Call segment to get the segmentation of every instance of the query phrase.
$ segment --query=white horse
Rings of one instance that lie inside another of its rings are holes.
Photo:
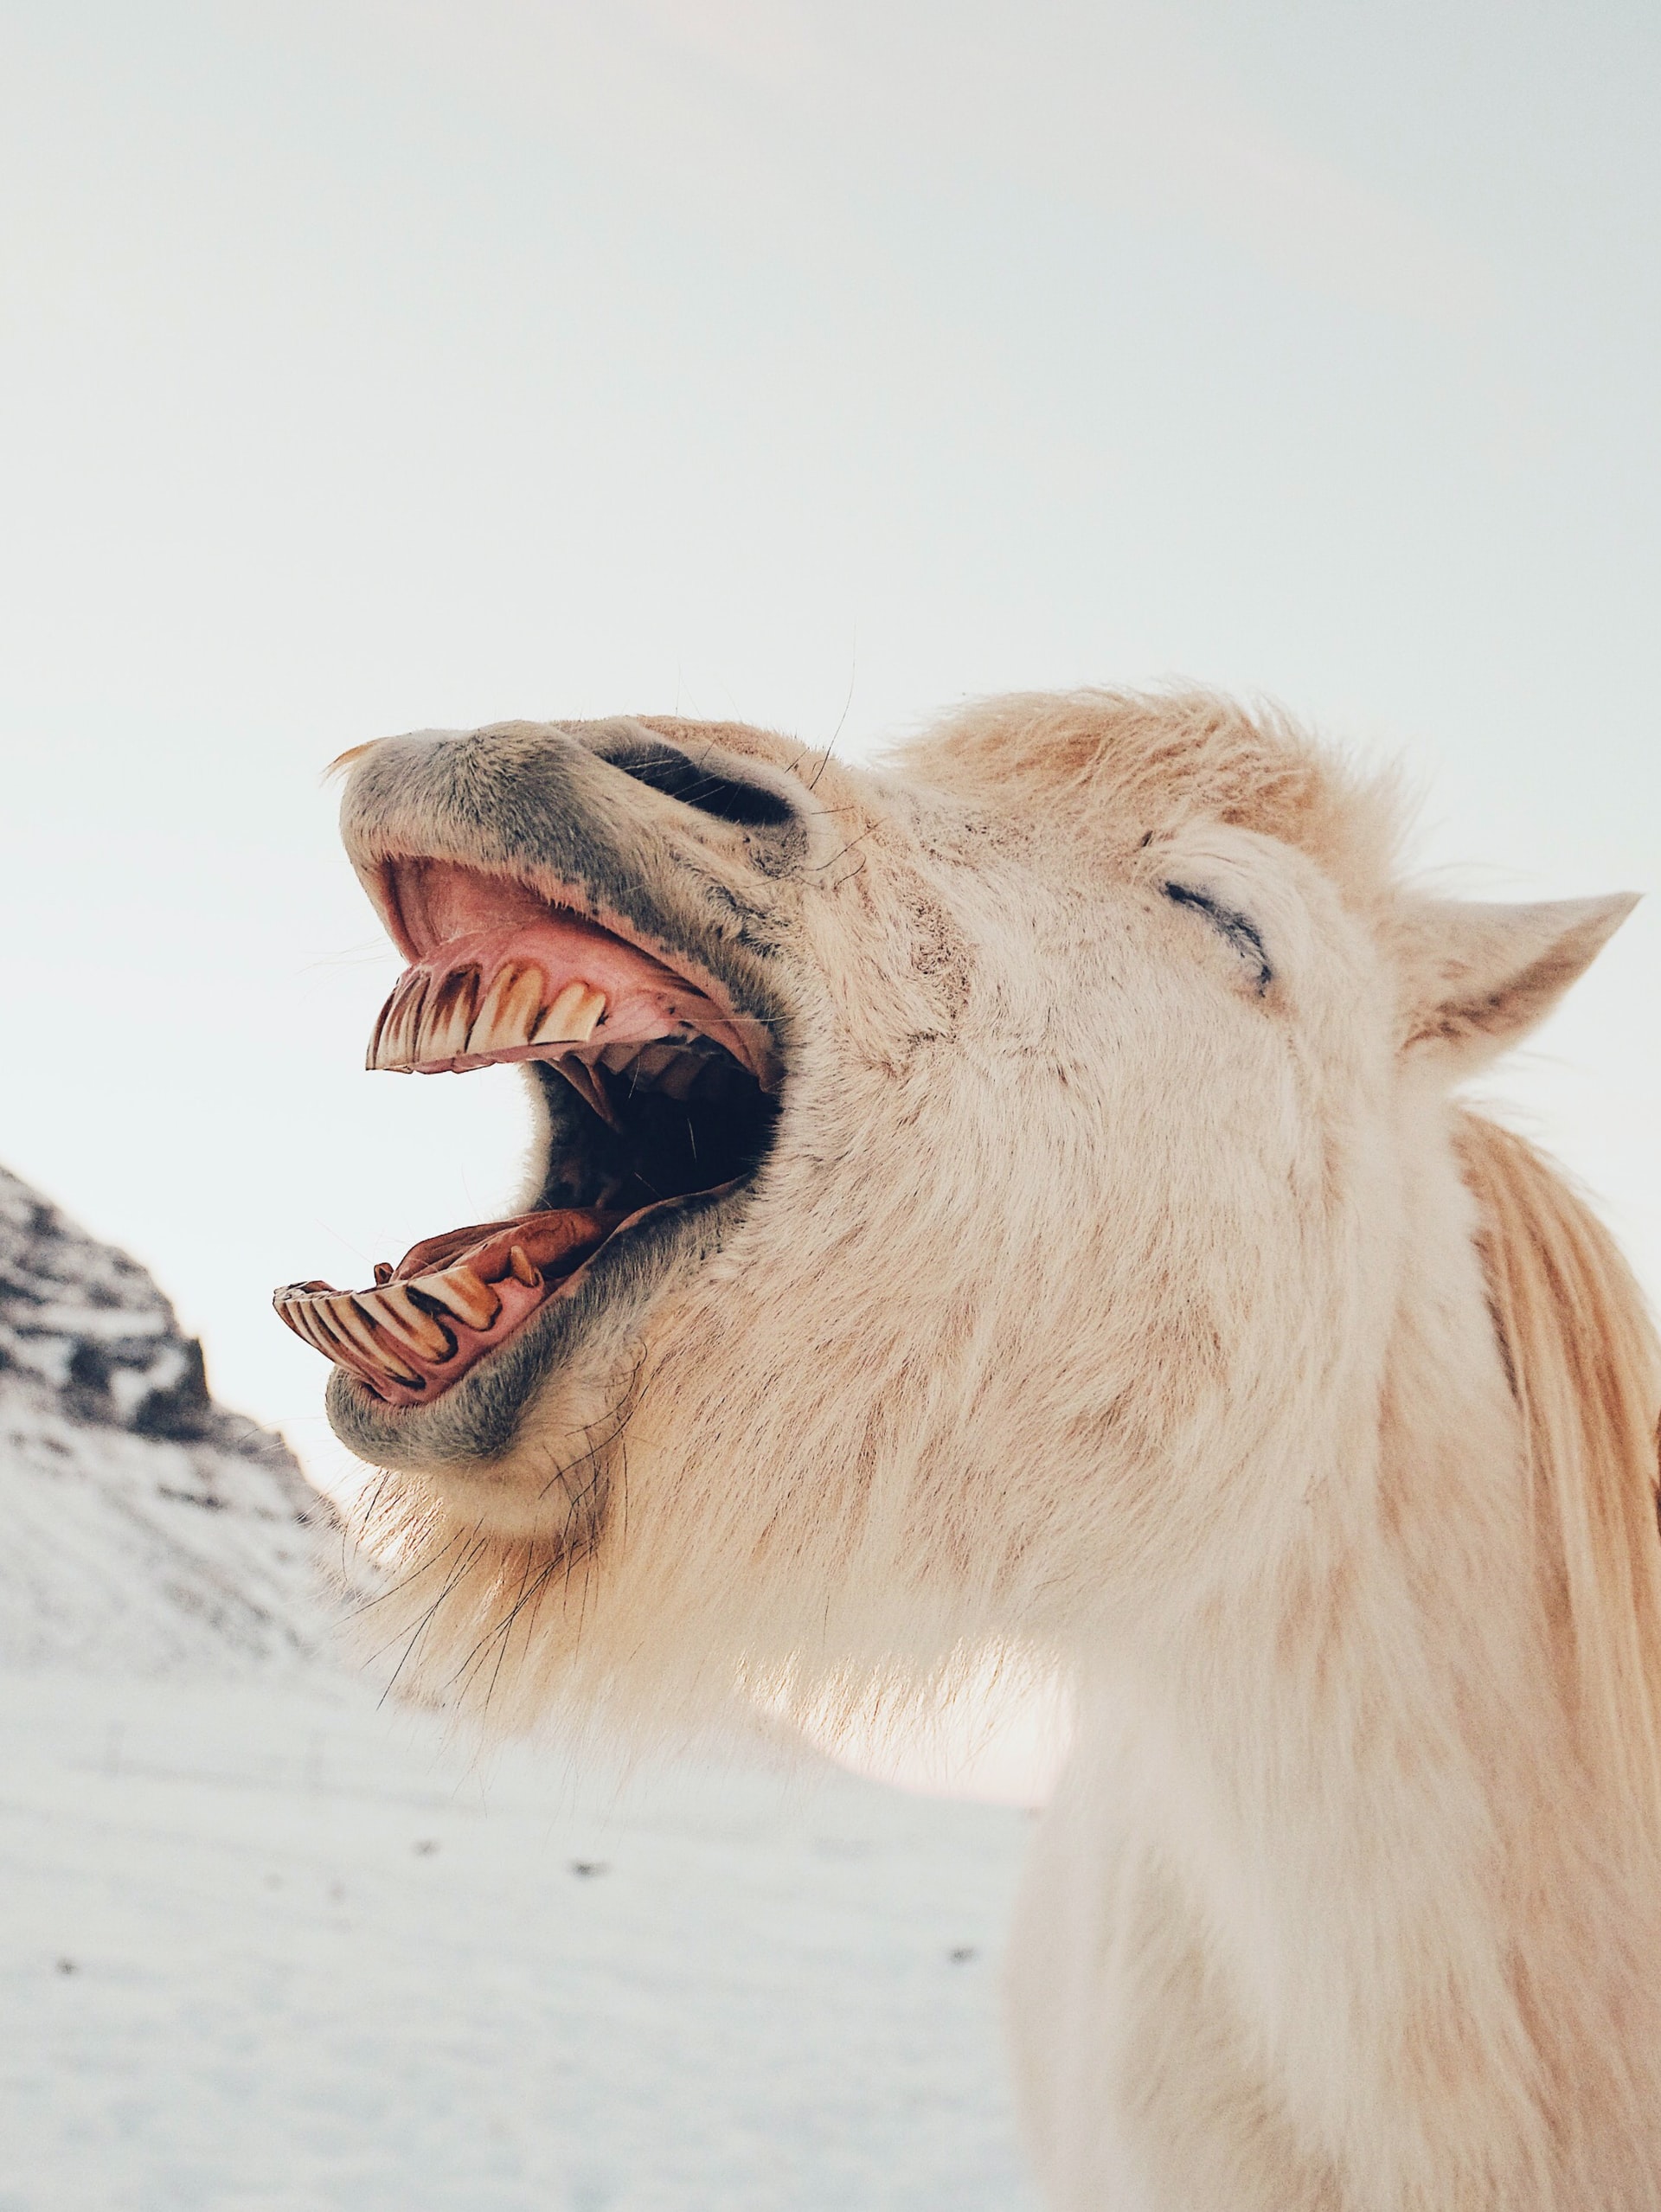
[[[367,1516],[371,1542],[396,1564],[414,1670],[523,1723],[553,1709],[643,1736],[678,1732],[746,1697],[816,1716],[939,1706],[995,1651],[1067,1670],[1078,1688],[1078,1747],[1041,1837],[1012,1958],[1014,2043],[1032,2146],[1054,2204],[1087,2212],[1654,2212],[1661,2203],[1661,1601],[1655,1442],[1661,1357],[1634,1285],[1605,1232],[1539,1156],[1453,1093],[1549,1010],[1629,911],[1626,896],[1523,907],[1432,901],[1398,880],[1389,800],[1284,726],[1209,696],[1086,694],[986,703],[868,773],[743,728],[623,720],[387,740],[351,759],[343,830],[360,875],[412,965],[375,1029],[371,1065],[435,1071],[524,1060],[547,1132],[522,1215],[433,1237],[355,1295],[304,1283],[279,1294],[285,1318],[337,1361],[329,1407],[341,1436],[385,1473]]]

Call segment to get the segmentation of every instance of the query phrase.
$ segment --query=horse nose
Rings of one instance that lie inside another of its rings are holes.
[[[615,737],[594,748],[606,763],[631,779],[717,821],[748,829],[776,830],[792,827],[798,822],[798,811],[782,790],[753,777],[728,754],[713,758],[710,752],[642,734]]]

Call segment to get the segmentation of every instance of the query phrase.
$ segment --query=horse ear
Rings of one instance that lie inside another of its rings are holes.
[[[1550,1012],[1638,903],[1638,894],[1618,894],[1600,898],[1517,905],[1462,901],[1415,901],[1402,912],[1394,933],[1402,978],[1401,1044],[1403,1053],[1443,1059],[1455,1078],[1467,1075],[1517,1041]]]

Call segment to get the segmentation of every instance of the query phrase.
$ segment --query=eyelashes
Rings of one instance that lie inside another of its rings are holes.
[[[1163,894],[1174,903],[1201,914],[1252,971],[1256,996],[1262,997],[1275,977],[1260,934],[1247,916],[1227,907],[1203,892],[1174,882],[1166,882],[1160,886]]]

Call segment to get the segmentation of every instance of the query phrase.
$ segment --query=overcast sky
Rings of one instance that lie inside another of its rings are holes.
[[[1652,669],[1661,586],[1657,361],[1661,358],[1661,13],[1642,4],[1053,4],[1051,0],[12,0],[0,53],[4,377],[0,894],[10,947],[0,1158],[149,1264],[204,1340],[221,1395],[281,1425],[320,1478],[341,1465],[318,1414],[323,1365],[269,1314],[272,1285],[317,1273],[350,1285],[424,1234],[500,1208],[523,1136],[513,1077],[396,1082],[360,1072],[366,1035],[396,965],[337,852],[321,767],[343,747],[403,728],[651,708],[758,720],[855,752],[964,695],[1004,687],[1188,676],[1271,694],[1334,734],[1408,759],[1427,794],[1421,853],[1490,896],[1661,888],[1661,754]],[[1643,907],[1504,1090],[1600,1194],[1653,1286],[1661,1285],[1661,902]]]

